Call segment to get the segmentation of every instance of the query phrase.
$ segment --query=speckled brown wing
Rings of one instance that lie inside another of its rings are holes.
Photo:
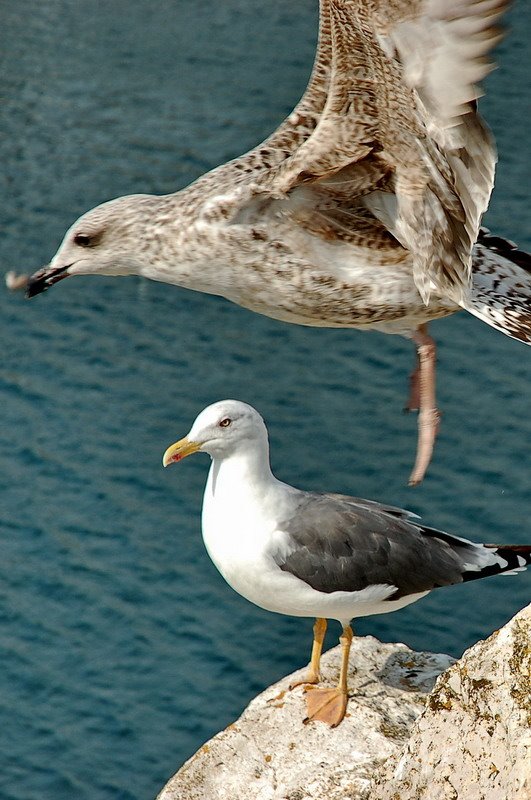
[[[432,293],[462,305],[470,283],[471,251],[493,186],[495,155],[492,139],[475,109],[478,82],[490,67],[485,56],[499,36],[495,23],[507,4],[505,0],[321,0],[319,43],[311,79],[302,100],[275,133],[255,149],[201,178],[189,193],[191,201],[194,193],[209,215],[234,224],[280,226],[286,242],[315,250],[314,239],[356,246],[355,264],[408,262],[416,287],[427,304]],[[340,256],[347,272],[352,253],[347,250]],[[220,194],[220,184],[232,187]],[[203,204],[208,193],[212,202]]]
[[[509,4],[509,0],[370,0],[351,3],[367,8],[372,27],[389,57],[399,59],[405,84],[416,91],[427,111],[437,122],[438,127],[443,129],[459,123],[461,117],[471,110],[470,104],[482,94],[479,83],[494,67],[488,56],[502,35],[497,23]]]
[[[260,191],[277,198],[286,197],[303,185],[312,184],[318,191],[308,195],[309,203],[299,222],[313,232],[320,226],[344,238],[344,219],[350,215],[353,230],[364,208],[379,222],[371,233],[379,234],[382,226],[413,255],[415,283],[426,301],[433,290],[458,300],[469,282],[471,249],[492,189],[495,159],[493,143],[473,104],[479,93],[477,83],[491,67],[484,57],[500,36],[494,24],[506,6],[506,0],[426,0],[412,3],[408,0],[322,0],[320,46],[309,91],[287,121],[256,152],[269,161],[258,180]],[[277,147],[285,147],[280,159],[271,156]],[[327,224],[322,222],[327,206],[332,209]]]
[[[311,135],[271,177],[272,190],[282,195],[303,182],[319,180],[333,175],[368,156],[377,146],[379,124],[376,93],[376,76],[370,53],[372,45],[366,31],[361,29],[354,4],[329,0],[321,2],[321,19],[325,18],[330,28],[331,51],[328,75],[326,101],[315,129]]]
[[[397,169],[399,215],[396,233],[416,255],[414,269],[416,284],[424,297],[429,297],[431,282],[459,303],[470,280],[471,248],[477,237],[482,214],[487,207],[493,185],[496,154],[490,133],[477,113],[476,102],[481,93],[479,83],[494,66],[487,56],[501,37],[497,22],[508,6],[507,0],[375,0],[371,5],[371,15],[377,39],[390,59],[400,62],[403,82],[414,94],[416,111],[425,130],[420,153],[427,183],[416,192],[406,171]]]

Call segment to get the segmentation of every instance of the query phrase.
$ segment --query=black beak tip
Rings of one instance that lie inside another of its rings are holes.
[[[71,265],[52,269],[48,268],[43,268],[32,275],[28,280],[26,291],[26,297],[29,299],[48,290],[52,285],[68,276],[68,270]]]
[[[40,270],[29,278],[26,290],[26,298],[30,299],[31,298],[47,290],[49,286],[46,281],[46,270]]]

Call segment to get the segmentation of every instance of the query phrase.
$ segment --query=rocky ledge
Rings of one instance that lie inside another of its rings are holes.
[[[302,686],[289,692],[288,687],[301,673],[284,678],[254,699],[238,720],[203,746],[173,777],[158,796],[158,800],[384,800],[529,800],[531,796],[531,605],[515,616],[507,625],[467,651],[457,663],[447,655],[414,652],[402,644],[384,644],[372,637],[356,638],[351,650],[349,684],[351,691],[347,716],[337,730],[322,723],[302,725],[305,709]],[[331,685],[338,680],[339,647],[322,656],[323,680]]]

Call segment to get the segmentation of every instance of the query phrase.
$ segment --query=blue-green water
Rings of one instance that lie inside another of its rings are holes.
[[[405,340],[376,334],[296,328],[250,314],[219,299],[135,279],[76,278],[31,302],[0,289],[2,329],[0,463],[3,484],[0,550],[0,798],[14,800],[150,800],[174,770],[208,737],[231,721],[257,692],[307,659],[312,622],[272,615],[250,606],[227,587],[208,560],[200,538],[199,510],[208,461],[201,456],[163,472],[160,458],[166,446],[187,431],[198,410],[214,400],[232,396],[254,403],[270,422],[273,465],[279,477],[303,487],[343,491],[413,508],[432,525],[485,541],[529,541],[530,360],[528,350],[462,313],[432,326],[439,343],[439,400],[445,416],[434,462],[424,486],[412,491],[405,486],[415,447],[416,419],[401,414],[413,352]],[[2,185],[0,267],[30,271],[51,258],[65,230],[80,213],[107,198],[137,192],[167,193],[261,140],[289,111],[304,87],[312,59],[316,29],[315,1],[173,0],[20,0],[0,7],[1,110],[0,179]],[[499,47],[500,69],[489,78],[482,107],[497,136],[500,152],[497,186],[486,222],[529,249],[529,109],[524,104],[531,15],[521,1],[511,12],[512,33]],[[402,612],[360,621],[358,632],[456,654],[506,620],[530,599],[529,574],[442,590]]]

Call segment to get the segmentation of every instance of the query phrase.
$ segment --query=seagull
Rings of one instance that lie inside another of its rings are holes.
[[[531,344],[531,257],[512,244],[479,229],[493,186],[496,156],[492,137],[477,111],[480,82],[493,66],[488,55],[501,36],[497,24],[509,0],[321,0],[318,44],[313,71],[302,99],[277,130],[253,150],[207,173],[183,190],[165,196],[137,195],[118,198],[88,211],[71,226],[51,263],[30,277],[29,298],[72,275],[136,275],[223,297],[246,308],[279,320],[309,326],[365,329],[401,335],[414,341],[417,359],[411,382],[408,410],[419,410],[417,455],[409,484],[421,483],[430,461],[439,424],[435,390],[436,346],[427,329],[428,322],[464,309],[511,337]]]
[[[202,528],[204,542],[210,557],[229,585],[244,598],[266,610],[294,616],[315,618],[313,647],[308,675],[301,682],[312,689],[306,693],[307,721],[320,720],[336,727],[345,715],[348,699],[347,674],[353,632],[350,623],[353,618],[395,611],[426,596],[433,589],[497,574],[515,574],[531,563],[531,545],[507,545],[479,544],[423,525],[414,513],[373,501],[337,494],[302,491],[275,478],[269,464],[268,433],[263,419],[253,407],[238,400],[224,400],[210,405],[199,414],[187,436],[170,446],[163,455],[164,467],[197,452],[207,452],[212,460],[203,499]],[[338,620],[342,627],[340,676],[337,688],[317,687],[321,653],[328,619]]]

